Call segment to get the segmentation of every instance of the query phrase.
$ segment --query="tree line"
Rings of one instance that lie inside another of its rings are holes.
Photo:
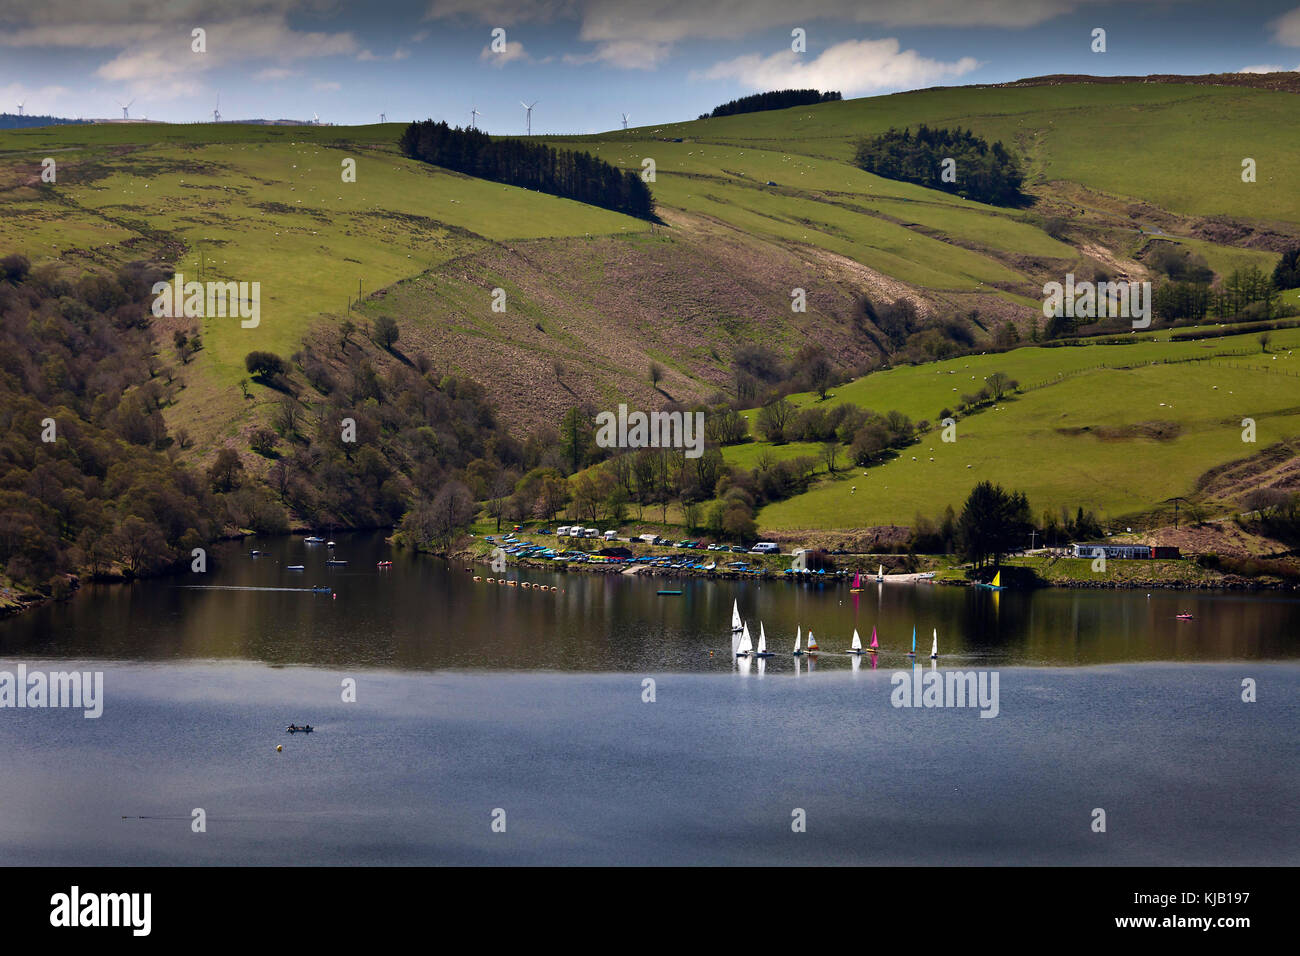
[[[941,190],[974,200],[1000,206],[1019,206],[1026,200],[1022,192],[1023,174],[1019,162],[999,141],[991,145],[968,129],[931,128],[922,123],[914,135],[908,127],[900,131],[891,127],[885,133],[859,141],[854,160],[857,166],[876,175]],[[944,163],[949,159],[954,161],[950,167]]]
[[[493,139],[477,129],[452,128],[444,121],[426,120],[409,124],[400,140],[400,147],[406,156],[472,176],[530,189],[597,206],[647,220],[655,220],[653,197],[647,185],[636,173],[623,170],[588,153],[564,150],[519,139]]]
[[[713,118],[744,113],[773,110],[842,100],[842,93],[834,91],[821,92],[815,89],[786,89],[755,94],[731,100],[714,108],[711,113],[701,114],[698,119]]]

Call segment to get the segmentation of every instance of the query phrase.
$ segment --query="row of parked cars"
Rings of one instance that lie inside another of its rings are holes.
[[[758,542],[750,549],[737,545],[715,544],[706,545],[698,540],[683,540],[675,542],[654,534],[649,533],[633,538],[624,539],[631,543],[642,543],[651,545],[695,550],[694,549],[741,554],[780,554],[780,546],[774,542]],[[553,533],[558,537],[599,539],[608,542],[619,541],[616,531],[576,526],[558,526]],[[549,535],[553,532],[548,528],[543,527],[534,532],[539,535]],[[524,530],[519,526],[515,526],[514,531],[518,532]]]

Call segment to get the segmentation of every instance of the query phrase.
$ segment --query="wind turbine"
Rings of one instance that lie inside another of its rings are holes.
[[[123,109],[123,119],[125,120],[129,119],[129,108],[134,102],[134,97],[128,104],[122,104],[118,100],[118,105]]]
[[[531,113],[538,101],[535,101],[532,105],[525,103],[521,100],[521,105],[526,109],[526,135],[531,135]]]
[[[312,125],[319,125],[319,117],[318,113],[313,113]]]
[[[622,127],[625,132],[628,127],[628,123],[629,115],[625,111],[622,115]]]
[[[477,128],[477,116],[482,114],[475,108],[470,109],[472,119],[471,124],[471,128]]]
[[[386,113],[382,112],[380,114],[380,122],[381,124],[386,122]]]
[[[213,111],[213,122],[218,124],[221,120],[221,115],[219,111],[219,93],[216,102],[216,106]]]

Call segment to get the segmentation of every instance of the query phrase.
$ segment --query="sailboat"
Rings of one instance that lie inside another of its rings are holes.
[[[937,627],[934,631],[934,636],[932,646],[932,652],[930,656],[932,660],[937,660],[938,656],[937,651]]]
[[[860,637],[856,628],[854,629],[852,640],[852,645],[848,652],[849,654],[860,655],[863,653],[863,646]]]
[[[878,572],[876,578],[877,583],[883,582],[883,564],[878,565]]]
[[[797,630],[796,642],[794,646],[793,655],[797,657],[802,656],[804,652],[802,651],[801,646],[802,639],[801,634],[801,625]]]
[[[862,591],[860,573],[856,571],[851,589],[851,593],[858,593]]]
[[[916,653],[915,646],[916,648],[916,629],[914,624],[912,643],[912,648],[908,655],[908,656],[915,657]]]
[[[872,641],[870,647],[870,652],[873,654],[877,653],[879,648],[875,625],[873,627]]]
[[[814,633],[810,630],[807,648],[807,654],[812,655],[818,653],[819,648],[815,638]]]
[[[975,582],[975,586],[981,588],[997,591],[1004,590],[1000,583],[1000,569],[994,576],[991,582],[986,584],[981,582]]]
[[[733,634],[738,633],[742,630],[743,624],[738,609],[738,600],[733,600],[732,629]]]
[[[759,658],[764,658],[773,656],[773,654],[767,650],[765,634],[765,628],[760,621],[760,635],[757,650],[754,655]]]
[[[736,651],[736,657],[748,658],[753,650],[751,638],[746,625],[742,625],[742,635]]]

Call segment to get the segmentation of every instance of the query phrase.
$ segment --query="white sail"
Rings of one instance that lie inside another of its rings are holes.
[[[742,633],[740,642],[737,648],[737,654],[747,654],[752,651],[752,643],[750,635],[748,631],[747,625],[742,625]]]
[[[935,629],[934,632],[932,647],[932,651],[931,658],[937,657],[937,629]]]
[[[878,580],[883,579],[883,563],[878,566]]]
[[[862,643],[858,632],[855,627],[852,640],[851,649],[857,651],[862,651]]]
[[[797,632],[796,641],[794,647],[794,651],[796,654],[800,652],[801,648],[801,626],[797,627]]]
[[[742,628],[742,623],[738,608],[738,600],[734,600],[733,603],[732,626],[732,632],[740,632]]]
[[[762,623],[760,623],[760,635],[757,649],[759,654],[766,653],[766,646],[765,629]]]
[[[819,649],[818,648],[814,633],[810,630],[808,645],[808,649],[811,651]]]

